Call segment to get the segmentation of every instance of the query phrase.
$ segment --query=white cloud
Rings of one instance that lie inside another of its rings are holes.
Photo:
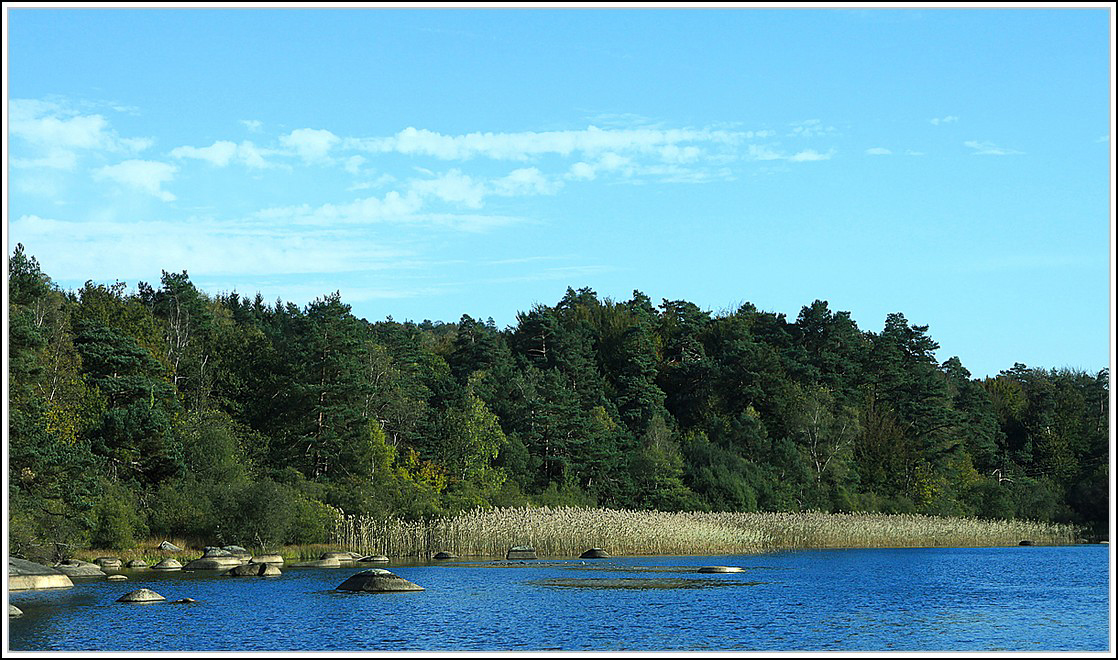
[[[345,170],[350,173],[356,175],[360,172],[361,166],[367,161],[363,156],[355,155],[346,159],[344,166]]]
[[[960,117],[952,115],[948,115],[941,118],[933,118],[929,120],[931,124],[936,125],[946,124],[951,123],[957,122]]]
[[[240,123],[244,125],[250,132],[258,133],[261,132],[263,125],[261,121],[257,120],[240,120]]]
[[[81,115],[58,103],[25,99],[13,99],[9,101],[8,125],[9,136],[23,142],[37,153],[32,157],[12,157],[12,166],[24,168],[45,168],[70,170],[75,169],[80,151],[103,151],[134,154],[150,148],[154,141],[148,138],[122,138],[111,128],[107,119],[99,114]]]
[[[964,145],[975,150],[972,155],[992,155],[996,156],[1015,155],[1020,155],[1025,152],[1008,148],[1000,147],[988,141],[979,141],[971,140],[964,142]]]
[[[399,267],[414,259],[413,251],[384,245],[361,229],[325,231],[318,227],[276,227],[255,222],[233,221],[221,222],[206,218],[192,218],[186,222],[152,221],[139,222],[107,219],[83,221],[63,220],[26,215],[12,221],[12,229],[44,265],[49,264],[51,276],[58,280],[157,278],[162,270],[186,270],[211,276],[233,275],[248,276],[341,272]]]
[[[880,147],[874,147],[866,150],[866,155],[892,155],[893,152],[889,149]]]
[[[606,129],[590,126],[584,130],[508,133],[473,133],[462,135],[445,135],[429,130],[409,127],[390,137],[347,139],[344,147],[375,153],[395,153],[430,156],[445,160],[466,160],[476,157],[485,157],[497,160],[526,160],[548,154],[566,156],[577,154],[595,155],[606,151],[656,153],[669,146],[682,147],[691,143],[699,143],[732,146],[757,136],[762,133],[703,129],[658,129],[654,128]]]
[[[596,171],[594,167],[586,162],[580,161],[573,164],[569,169],[567,174],[567,178],[575,180],[580,180],[589,181],[596,178]]]
[[[446,202],[457,203],[473,209],[481,208],[483,199],[486,195],[486,188],[484,183],[464,174],[456,168],[433,179],[417,180],[412,182],[411,189],[420,195],[429,196],[434,196]]]
[[[812,138],[824,135],[835,133],[835,128],[831,126],[824,126],[821,120],[817,119],[813,119],[791,124],[792,130],[789,135],[795,137]]]
[[[106,166],[93,171],[93,178],[99,180],[107,179],[124,185],[142,190],[164,201],[172,201],[176,198],[172,193],[162,190],[162,184],[172,180],[177,169],[175,166],[161,162],[132,159],[114,165]]]
[[[826,153],[820,153],[812,149],[808,149],[799,152],[790,157],[789,160],[795,162],[807,162],[828,160],[832,158],[836,152],[833,148]]]
[[[188,146],[177,147],[169,153],[173,158],[187,158],[203,160],[219,167],[227,166],[236,155],[239,147],[234,143],[229,141],[218,141],[208,147],[199,148]]]
[[[274,166],[264,158],[266,152],[258,148],[250,141],[244,141],[239,144],[228,141],[218,141],[207,147],[180,146],[171,150],[170,155],[175,158],[182,159],[194,159],[206,161],[215,166],[220,167],[228,166],[232,162],[237,162],[254,169],[263,169]]]
[[[340,138],[328,130],[303,128],[295,130],[290,133],[279,138],[281,144],[295,151],[306,163],[327,162],[329,153],[334,146],[340,142]]]
[[[562,182],[548,180],[538,168],[523,168],[512,171],[509,175],[492,182],[495,194],[506,196],[537,195],[548,195],[555,194],[562,186]]]

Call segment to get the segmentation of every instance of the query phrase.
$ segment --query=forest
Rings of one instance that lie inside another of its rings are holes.
[[[939,363],[928,326],[911,324],[902,313],[888,314],[880,331],[862,330],[851,316],[815,299],[793,319],[748,304],[716,314],[683,300],[653,301],[637,290],[627,302],[601,298],[589,288],[571,289],[552,306],[534,305],[504,329],[465,314],[456,322],[364,321],[334,292],[305,305],[200,291],[184,273],[163,272],[159,285],[87,282],[77,291],[62,290],[19,245],[9,257],[8,536],[12,556],[57,560],[81,548],[126,548],[143,538],[168,537],[257,546],[326,542],[340,515],[412,520],[505,506],[576,506],[669,511],[876,512],[1072,523],[1105,538],[1109,503],[1108,373],[1012,365],[994,377],[975,379],[956,356]]]

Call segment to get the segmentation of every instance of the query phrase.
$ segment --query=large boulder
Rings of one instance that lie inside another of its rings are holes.
[[[324,560],[335,559],[342,563],[351,563],[355,561],[355,558],[352,553],[344,551],[333,551],[324,553],[320,556],[320,560]]]
[[[180,562],[172,558],[166,558],[151,567],[154,570],[168,571],[173,570],[180,570],[184,567]]]
[[[215,557],[203,557],[189,562],[181,569],[187,571],[198,570],[225,570],[242,564],[239,558],[228,556],[217,556]]]
[[[125,563],[125,567],[129,569],[145,569],[149,567],[147,563],[140,559],[135,559],[129,561]]]
[[[384,569],[368,569],[351,576],[335,589],[339,590],[357,592],[369,592],[376,593],[423,591],[425,589]]]
[[[537,559],[536,552],[533,547],[527,546],[513,546],[508,550],[506,558],[508,560],[533,560]]]
[[[69,576],[54,568],[19,558],[10,557],[8,561],[8,579],[9,591],[35,590],[72,587],[73,583]]]
[[[206,546],[204,549],[203,558],[224,557],[230,557],[234,554],[225,548],[214,546]]]
[[[147,603],[165,601],[165,597],[147,588],[143,588],[128,593],[117,599],[117,602],[126,603]]]
[[[250,563],[263,564],[265,563],[270,564],[284,564],[284,558],[279,554],[262,554],[253,556]]]
[[[115,570],[123,567],[123,563],[121,559],[114,557],[102,557],[94,560],[93,563],[99,566],[103,570]]]
[[[163,541],[158,547],[159,550],[167,552],[179,552],[183,549],[167,541]]]
[[[598,558],[609,558],[610,556],[608,552],[601,548],[592,548],[583,552],[580,556],[581,559]]]
[[[57,563],[54,567],[61,572],[72,578],[102,578],[106,577],[106,573],[97,565],[92,563],[74,559],[70,559]]]
[[[14,618],[22,616],[23,612],[17,607],[13,605],[9,604],[9,617]]]
[[[446,551],[442,551],[435,554],[433,559],[442,561],[445,560],[458,559],[457,555]]]
[[[251,563],[237,566],[228,571],[223,575],[234,577],[254,576],[269,577],[282,575],[280,569],[273,564],[265,563]]]

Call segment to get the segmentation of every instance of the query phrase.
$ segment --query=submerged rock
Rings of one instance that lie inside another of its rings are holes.
[[[699,568],[698,573],[732,573],[743,572],[744,569],[740,567],[730,566],[707,566]]]
[[[1018,545],[1021,546],[1031,546],[1035,543],[1031,540],[1021,540]]]
[[[381,555],[370,555],[368,556],[364,556],[356,560],[361,563],[387,563],[391,560],[387,556]]]
[[[184,566],[178,561],[171,558],[166,558],[151,567],[154,570],[181,570]]]
[[[13,605],[9,604],[9,617],[14,618],[22,616],[23,612],[17,607]]]
[[[112,574],[107,576],[106,580],[113,581],[125,581],[128,579],[127,576],[120,574]]]
[[[128,593],[118,599],[117,602],[128,603],[145,603],[163,601],[167,600],[163,596],[147,588],[143,588]]]
[[[170,604],[186,604],[197,603],[198,601],[194,599],[190,598],[184,598],[173,601],[171,601]]]
[[[434,555],[434,560],[443,560],[458,559],[457,555],[448,552],[442,551],[444,552],[439,552]]]
[[[384,569],[367,569],[352,576],[338,586],[336,590],[377,593],[423,591],[425,589]]]
[[[533,547],[527,546],[513,546],[508,551],[506,557],[507,560],[533,560],[537,559],[536,552]]]
[[[9,591],[48,589],[72,587],[73,583],[69,576],[54,568],[19,558],[9,557],[8,564],[8,579]]]
[[[332,557],[331,559],[326,559],[312,560],[291,564],[291,567],[298,568],[340,568],[342,563]]]
[[[580,556],[581,559],[596,558],[609,558],[610,556],[608,552],[600,548],[592,548],[583,552]]]

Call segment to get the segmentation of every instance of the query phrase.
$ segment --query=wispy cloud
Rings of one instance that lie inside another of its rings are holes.
[[[809,138],[813,138],[825,135],[834,134],[837,130],[832,126],[826,126],[820,119],[812,119],[791,124],[792,127],[789,135],[793,137]]]
[[[893,152],[889,149],[881,147],[874,147],[866,150],[865,154],[870,155],[877,156],[892,155]]]
[[[937,125],[945,124],[954,123],[959,121],[959,117],[954,115],[948,115],[943,117],[937,118],[933,118],[929,120],[932,125]]]
[[[277,166],[265,157],[274,155],[276,151],[258,148],[252,141],[243,141],[239,144],[229,141],[218,141],[207,147],[182,146],[171,149],[170,156],[177,159],[192,159],[201,160],[218,167],[225,167],[234,162],[239,163],[253,169],[264,169]]]
[[[80,153],[102,151],[106,152],[135,154],[148,149],[154,142],[149,138],[124,138],[112,130],[107,119],[99,114],[83,115],[57,102],[23,99],[11,99],[9,103],[8,129],[9,136],[25,143],[34,152],[32,157],[13,158],[12,166],[26,168],[75,169]]]
[[[110,180],[145,192],[165,201],[172,201],[176,199],[175,195],[162,189],[163,184],[172,180],[178,168],[172,165],[156,161],[138,160],[132,159],[117,164],[99,168],[93,171],[93,177],[98,180]]]
[[[1020,155],[1024,154],[1025,152],[1013,149],[998,146],[991,142],[987,141],[981,141],[972,140],[964,142],[964,146],[973,149],[972,155],[988,155],[997,156]]]

